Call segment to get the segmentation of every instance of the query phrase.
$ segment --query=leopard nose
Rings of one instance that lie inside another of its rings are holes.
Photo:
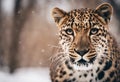
[[[76,48],[74,51],[78,54],[82,56],[83,56],[90,51],[89,50],[89,49],[77,50]]]

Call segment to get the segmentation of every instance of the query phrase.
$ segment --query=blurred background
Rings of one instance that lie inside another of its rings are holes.
[[[110,29],[113,34],[117,39],[118,43],[120,42],[120,38],[118,38],[120,34],[120,0],[0,0],[0,82],[42,82],[40,81],[46,82],[50,82],[49,71],[50,58],[53,54],[54,56],[55,51],[58,46],[58,33],[57,35],[58,30],[50,14],[53,7],[58,7],[65,10],[65,11],[69,11],[73,9],[78,8],[77,9],[86,7],[93,8],[95,9],[97,6],[104,2],[108,2],[109,3],[113,6],[114,10],[112,18],[110,24]],[[10,79],[6,79],[7,76]]]

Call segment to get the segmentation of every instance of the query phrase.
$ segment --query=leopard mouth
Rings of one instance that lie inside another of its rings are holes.
[[[74,61],[73,63],[74,69],[79,70],[91,70],[93,67],[93,63],[95,59],[95,57],[91,59],[90,60],[89,62],[83,59],[77,60],[79,61]],[[73,59],[72,60],[73,62]]]
[[[83,65],[89,64],[87,63],[93,64],[94,60],[95,62],[96,57],[96,56],[90,59],[89,60],[89,61],[84,60],[83,58],[77,61],[79,64],[85,64]]]

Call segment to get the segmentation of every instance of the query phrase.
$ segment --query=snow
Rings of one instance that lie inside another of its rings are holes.
[[[14,6],[14,0],[2,0],[1,4],[2,2],[1,6],[3,10],[4,13],[8,15],[9,15],[13,12]]]
[[[6,72],[0,71],[0,82],[51,82],[50,79],[49,73],[49,69],[47,68],[20,68],[22,69],[18,69],[14,74],[10,74]]]

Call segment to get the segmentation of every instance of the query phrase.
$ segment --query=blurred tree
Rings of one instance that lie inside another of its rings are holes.
[[[5,33],[4,22],[4,18],[2,10],[2,0],[0,0],[0,67],[2,67],[6,66],[5,58],[6,56],[5,51],[8,51],[5,49],[6,41]]]
[[[9,65],[10,69],[10,73],[12,73],[16,70],[15,69],[19,67],[19,60],[18,56],[19,54],[19,50],[20,36],[22,30],[27,19],[32,11],[33,7],[34,8],[36,0],[29,0],[28,2],[28,6],[27,7],[23,9],[22,6],[22,1],[24,0],[15,0],[14,16],[13,24],[12,33],[11,31],[12,34],[11,35],[12,39],[10,49]]]
[[[0,25],[1,27],[1,7],[2,3],[1,2],[3,0],[0,0]]]
[[[95,9],[97,6],[103,2],[103,0],[90,0],[92,1],[85,0],[81,0],[83,1],[83,5],[86,7]]]
[[[2,27],[2,10],[1,3],[2,5],[2,0],[0,0],[0,67],[4,66],[3,65],[3,52],[2,41],[2,37],[1,33]]]
[[[120,4],[119,2],[118,4],[116,0],[108,0],[108,2],[110,2],[114,9],[115,14],[118,21],[120,22]],[[120,35],[120,23],[119,24],[119,28],[118,32]]]

